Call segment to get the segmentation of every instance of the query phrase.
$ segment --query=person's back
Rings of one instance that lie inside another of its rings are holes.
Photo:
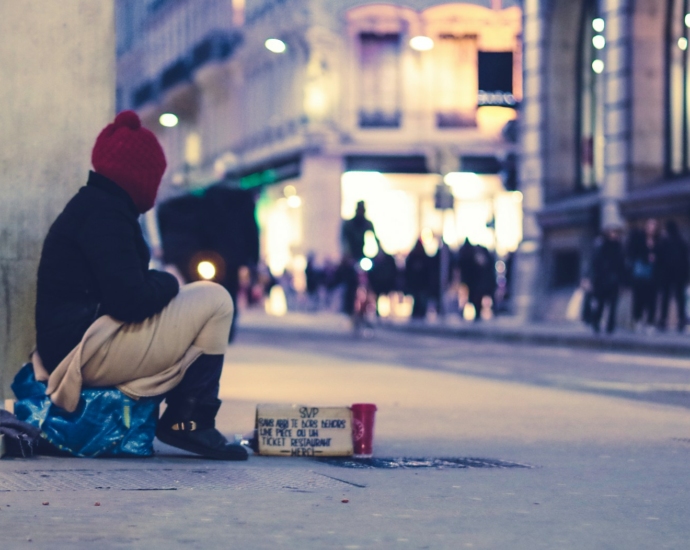
[[[149,251],[137,220],[138,214],[134,205],[125,192],[106,178],[92,172],[87,183],[68,204],[53,224],[45,240],[38,272],[36,313],[37,347],[45,367],[50,371],[77,345],[92,322],[100,315],[109,315],[123,322],[139,322],[161,310],[177,292],[177,283],[172,276],[166,273],[148,270]],[[107,252],[114,249],[123,252],[116,257]]]

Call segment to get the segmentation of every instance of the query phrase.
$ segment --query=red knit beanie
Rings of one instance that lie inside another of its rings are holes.
[[[117,115],[114,121],[101,131],[92,150],[92,164],[95,171],[113,181],[130,195],[140,213],[144,213],[153,207],[159,186],[166,167],[166,160],[163,150],[154,134],[142,126],[138,115],[132,111],[123,111]]]

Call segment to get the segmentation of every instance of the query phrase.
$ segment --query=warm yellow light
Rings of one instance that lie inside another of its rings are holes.
[[[274,38],[270,38],[265,41],[265,45],[266,49],[267,49],[273,53],[284,53],[287,48],[286,44],[281,40]]]
[[[376,237],[372,231],[366,231],[364,235],[364,244],[363,251],[364,255],[370,258],[375,257],[378,253],[379,248],[377,242]]]
[[[283,190],[284,197],[288,197],[295,196],[297,193],[296,189],[294,185],[286,185]]]
[[[186,163],[190,166],[197,166],[200,164],[202,157],[202,151],[201,136],[196,132],[192,132],[187,135],[185,142],[184,156]]]
[[[301,198],[296,195],[292,195],[287,198],[287,201],[288,207],[293,208],[298,208],[301,206],[302,202]]]
[[[328,97],[321,84],[319,83],[310,83],[305,85],[304,98],[304,109],[309,116],[315,118],[322,118],[328,113],[329,105]]]
[[[487,187],[482,179],[478,174],[471,172],[450,172],[444,178],[444,182],[452,188],[453,195],[460,200],[479,200],[485,198],[488,192]]]
[[[411,38],[409,43],[411,48],[417,51],[428,51],[434,48],[434,40],[427,36],[419,35]]]
[[[159,122],[162,126],[167,127],[174,127],[178,124],[179,120],[175,114],[171,113],[162,113],[159,118]]]
[[[389,295],[380,295],[377,301],[377,310],[381,318],[385,318],[389,317],[391,313],[391,301]]]
[[[602,18],[597,18],[593,20],[592,25],[593,29],[597,32],[603,32],[605,28],[605,20]]]
[[[509,107],[493,106],[482,106],[477,108],[476,115],[476,120],[477,126],[480,132],[487,135],[493,135],[498,136],[508,122],[517,118],[517,113],[515,109]]]
[[[269,292],[269,297],[265,305],[266,312],[271,315],[278,316],[284,316],[287,312],[287,302],[284,290],[281,285],[273,285]]]
[[[595,35],[592,39],[592,43],[595,48],[600,50],[604,48],[606,44],[606,41],[603,35]]]
[[[216,269],[214,265],[209,261],[201,261],[197,267],[197,272],[202,278],[206,280],[210,280],[214,278],[216,274]]]
[[[605,68],[604,62],[601,60],[597,59],[592,62],[592,70],[597,74],[601,74],[604,70],[604,66]]]
[[[688,49],[688,39],[684,37],[680,37],[678,41],[678,47],[682,50],[684,51]]]

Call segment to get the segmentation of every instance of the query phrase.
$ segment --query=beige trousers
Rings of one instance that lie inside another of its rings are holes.
[[[80,343],[58,366],[49,377],[47,393],[55,404],[71,412],[77,409],[82,386],[101,387],[116,387],[133,398],[160,395],[172,389],[180,382],[189,366],[202,354],[220,355],[225,353],[233,312],[233,304],[229,293],[219,284],[208,282],[197,282],[182,286],[178,295],[158,314],[140,323],[126,324],[109,316],[102,316],[91,325]]]

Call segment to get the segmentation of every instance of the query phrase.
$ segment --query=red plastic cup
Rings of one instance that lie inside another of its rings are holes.
[[[375,404],[354,404],[351,406],[352,416],[353,444],[354,458],[371,458],[373,454],[373,440],[375,415],[377,408]]]

